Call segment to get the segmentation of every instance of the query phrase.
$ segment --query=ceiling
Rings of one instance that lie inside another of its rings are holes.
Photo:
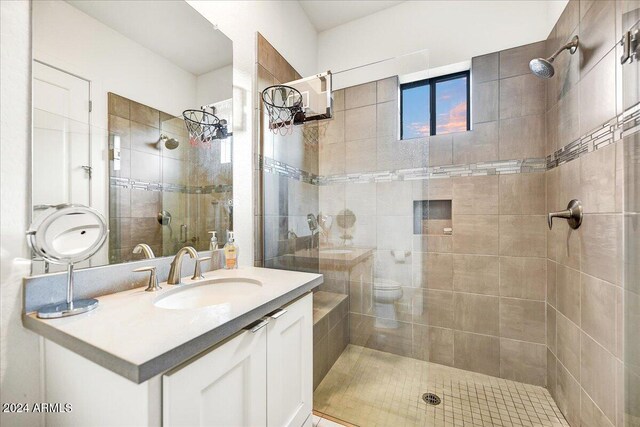
[[[346,23],[372,14],[396,5],[404,1],[390,1],[376,0],[372,1],[364,0],[335,1],[327,0],[299,0],[299,2],[311,22],[318,32],[324,31]]]
[[[116,31],[168,60],[183,69],[197,76],[232,63],[232,42],[198,12],[185,2],[164,1],[154,2],[152,6],[146,1],[122,1],[118,2],[79,0],[67,0],[70,4]]]

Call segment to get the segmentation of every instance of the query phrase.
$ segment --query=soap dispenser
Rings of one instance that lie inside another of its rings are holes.
[[[209,249],[210,250],[216,250],[218,249],[218,245],[217,232],[215,231],[210,231],[207,233],[211,234]]]
[[[225,265],[225,269],[237,269],[238,265],[238,248],[234,240],[234,231],[228,231],[228,235],[227,242],[224,246]]]

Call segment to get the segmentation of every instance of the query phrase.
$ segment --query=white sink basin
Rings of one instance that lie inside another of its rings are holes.
[[[166,293],[153,303],[156,307],[167,309],[193,309],[228,303],[232,302],[237,299],[245,297],[248,292],[259,290],[262,285],[260,281],[254,279],[244,278],[216,278],[202,281],[188,285],[183,285]]]
[[[320,251],[320,253],[325,254],[349,254],[353,252],[352,250],[348,249],[324,249]]]

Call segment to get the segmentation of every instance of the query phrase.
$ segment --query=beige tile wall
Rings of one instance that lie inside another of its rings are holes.
[[[374,278],[398,281],[403,295],[394,304],[397,323],[387,322],[375,308],[375,291],[372,283],[366,283],[367,291],[350,294],[351,342],[376,349],[511,379],[544,385],[546,377],[545,315],[546,273],[546,191],[544,173],[507,176],[467,177],[422,181],[397,181],[322,185],[320,189],[320,211],[335,216],[343,209],[351,209],[357,216],[353,245],[374,248]],[[344,99],[345,111],[339,110],[320,141],[320,174],[325,175],[367,172],[500,159],[500,146],[509,159],[544,155],[544,87],[524,74],[529,72],[517,59],[544,49],[544,42],[473,59],[472,79],[475,84],[487,86],[486,100],[481,96],[472,110],[475,120],[472,131],[413,140],[398,141],[397,134],[398,83],[395,77],[336,91],[335,98]],[[429,236],[413,235],[413,201],[427,199],[452,200],[453,236],[445,236],[437,229]],[[525,133],[530,122],[543,129],[524,142],[512,136],[501,138],[500,129],[512,135]],[[500,84],[506,84],[513,93],[501,109]],[[407,253],[403,261],[397,261],[391,253]],[[333,230],[332,241],[339,245],[338,230]],[[324,281],[332,282],[332,274],[327,274]],[[529,93],[535,93],[534,99],[527,99]]]
[[[583,203],[585,214],[582,227],[572,231],[564,221],[555,222],[552,230],[547,232],[547,263],[548,283],[546,303],[547,329],[547,386],[571,425],[624,426],[623,327],[624,296],[622,258],[623,143],[619,142],[562,165],[546,173],[547,203],[550,210],[562,210],[571,198],[579,198]],[[546,53],[552,52],[576,34],[580,36],[580,48],[574,56],[562,54],[556,63],[556,76],[546,83],[547,155],[621,113],[621,100],[616,98],[616,76],[620,71],[615,48],[623,2],[571,0],[546,41]]]
[[[420,236],[420,246],[413,249],[428,248],[421,255],[422,264],[414,265],[414,272],[422,273],[415,285],[427,288],[444,288],[453,298],[453,323],[447,325],[451,332],[449,359],[440,358],[439,362],[461,368],[525,382],[544,385],[546,377],[545,335],[546,247],[544,211],[546,207],[544,181],[544,174],[520,174],[507,176],[473,177],[458,177],[439,181],[433,190],[434,196],[451,194],[453,209],[453,236]],[[434,180],[425,184],[427,197],[432,198],[429,186]]]
[[[617,151],[623,156],[622,169],[624,186],[623,203],[624,215],[623,219],[624,241],[624,273],[623,277],[624,291],[623,299],[625,307],[623,311],[624,335],[623,341],[624,367],[619,377],[625,384],[624,391],[617,387],[618,397],[618,402],[623,399],[626,403],[624,413],[628,426],[633,420],[640,421],[640,407],[637,403],[640,399],[640,326],[640,227],[638,221],[640,217],[640,154],[640,133],[624,138],[622,150]],[[628,66],[622,73],[623,89],[623,105],[629,105],[640,100],[640,65],[636,62],[633,67]],[[640,2],[634,16],[635,20],[640,20]]]

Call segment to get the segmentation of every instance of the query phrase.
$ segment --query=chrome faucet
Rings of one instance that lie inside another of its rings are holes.
[[[134,254],[138,254],[143,253],[144,257],[144,258],[149,259],[155,258],[154,252],[153,251],[149,245],[144,243],[140,243],[135,246],[132,251]]]
[[[167,284],[176,285],[182,284],[181,279],[182,259],[185,254],[189,254],[191,258],[198,259],[198,253],[192,246],[187,246],[180,249],[175,256],[173,261],[172,261],[170,270],[167,281]]]

